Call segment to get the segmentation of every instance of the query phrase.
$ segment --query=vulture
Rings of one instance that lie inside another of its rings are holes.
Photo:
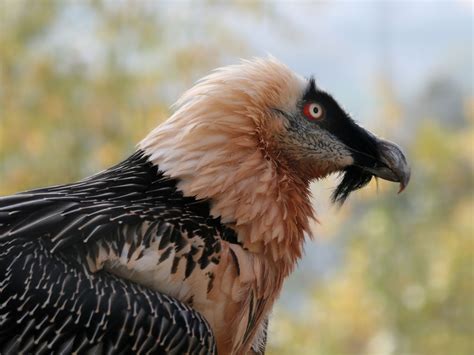
[[[301,77],[274,57],[249,60],[218,69],[199,81],[176,102],[171,116],[146,136],[128,158],[108,169],[74,183],[36,189],[0,198],[0,354],[243,354],[264,352],[267,320],[284,283],[301,257],[310,221],[315,218],[310,201],[309,183],[333,173],[342,175],[332,197],[336,203],[342,203],[351,192],[364,186],[374,177],[400,183],[401,191],[408,183],[410,172],[405,156],[397,145],[380,138],[358,125],[330,94],[318,87],[314,79]]]

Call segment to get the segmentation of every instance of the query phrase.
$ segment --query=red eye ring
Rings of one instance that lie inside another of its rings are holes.
[[[322,106],[318,103],[312,102],[305,104],[303,111],[304,115],[309,119],[312,120],[319,120],[323,118],[324,116],[324,110]]]

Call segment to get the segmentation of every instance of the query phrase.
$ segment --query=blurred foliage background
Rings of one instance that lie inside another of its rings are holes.
[[[318,82],[335,95],[363,125],[403,145],[413,169],[411,185],[398,197],[394,186],[380,182],[354,194],[342,210],[330,205],[329,196],[335,177],[314,186],[315,205],[322,223],[314,226],[316,241],[307,245],[305,259],[286,285],[271,322],[268,354],[435,354],[474,354],[474,241],[473,159],[474,147],[473,6],[470,1],[394,2],[327,2],[185,1],[40,1],[0,0],[0,194],[77,180],[120,161],[134,150],[134,144],[169,114],[171,105],[181,92],[214,67],[235,62],[241,57],[261,56],[271,53],[303,75],[315,74]]]

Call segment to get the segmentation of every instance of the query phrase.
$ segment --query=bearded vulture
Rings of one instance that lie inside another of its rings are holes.
[[[408,184],[410,173],[405,156],[397,145],[377,137],[354,122],[332,96],[317,86],[313,78],[304,79],[273,58],[246,61],[214,71],[186,92],[175,104],[173,114],[141,141],[133,154],[115,166],[75,183],[37,189],[0,198],[0,353],[71,354],[246,354],[252,351],[263,353],[266,321],[285,281],[301,257],[305,235],[309,234],[309,221],[315,217],[310,202],[309,183],[333,173],[340,173],[342,178],[333,195],[335,202],[343,202],[351,192],[364,186],[374,177],[399,182],[402,189]]]

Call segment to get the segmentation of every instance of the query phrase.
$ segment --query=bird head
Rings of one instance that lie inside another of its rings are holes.
[[[286,164],[306,179],[311,180],[323,177],[333,172],[341,172],[343,176],[333,195],[333,199],[342,203],[351,192],[366,185],[374,176],[400,184],[400,192],[407,186],[410,176],[410,171],[405,156],[399,147],[395,144],[377,137],[357,124],[342,108],[331,95],[317,87],[314,79],[302,80],[297,98],[291,106],[285,108],[276,106],[272,108],[276,116],[268,119],[282,120],[283,129],[274,136],[277,153]]]
[[[400,183],[401,190],[407,185],[410,173],[405,156],[397,145],[377,137],[357,124],[328,93],[318,88],[314,79],[306,79],[294,73],[285,65],[270,57],[266,59],[257,59],[218,69],[200,81],[183,95],[175,105],[175,112],[169,119],[149,134],[139,145],[164,172],[180,181],[179,186],[185,194],[211,201],[213,214],[236,229],[248,248],[260,251],[270,249],[274,258],[285,253],[286,248],[295,244],[295,238],[301,239],[312,216],[308,188],[309,182],[339,171],[343,176],[333,195],[335,201],[343,202],[351,192],[366,185],[374,176]]]

